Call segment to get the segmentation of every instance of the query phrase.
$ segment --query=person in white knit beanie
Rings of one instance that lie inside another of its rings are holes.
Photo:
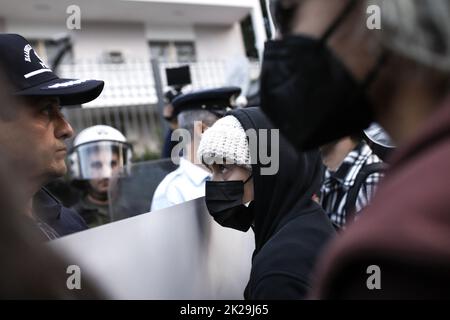
[[[274,127],[260,109],[250,107],[231,111],[202,134],[197,154],[202,163],[212,171],[212,179],[205,183],[205,204],[209,213],[218,224],[224,227],[246,232],[251,228],[254,234],[255,244],[249,281],[244,292],[245,299],[299,299],[304,298],[309,286],[309,274],[321,248],[334,233],[334,229],[324,211],[313,199],[314,194],[319,190],[322,173],[322,166],[319,152],[297,153],[282,136],[277,135],[278,129]],[[263,170],[273,166],[277,161],[276,170],[271,171]],[[266,156],[270,152],[270,159]]]
[[[197,156],[203,164],[209,168],[212,173],[212,181],[243,181],[244,188],[242,201],[247,207],[253,198],[253,182],[251,181],[252,171],[249,145],[245,131],[238,119],[232,115],[228,115],[223,118],[218,120],[211,128],[204,132],[197,152]]]
[[[204,132],[199,146],[197,155],[206,165],[217,164],[233,164],[241,166],[251,171],[249,147],[246,134],[240,122],[232,115],[227,116],[218,120],[210,129]]]

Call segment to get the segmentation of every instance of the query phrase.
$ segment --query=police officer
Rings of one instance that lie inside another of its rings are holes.
[[[70,105],[78,105],[89,102],[99,96],[104,86],[103,81],[87,80],[60,79],[44,63],[26,39],[16,34],[0,34],[0,62],[6,76],[9,94],[13,99],[0,107],[0,153],[5,161],[8,169],[20,186],[15,192],[21,205],[20,210],[30,223],[41,231],[44,238],[51,239],[86,229],[86,225],[82,218],[74,211],[63,207],[59,201],[43,188],[45,184],[58,177],[63,176],[66,172],[65,158],[67,151],[65,141],[73,135],[73,130],[61,112],[61,106]]]
[[[207,128],[211,126],[228,111],[235,107],[235,101],[241,91],[239,87],[223,87],[225,88],[212,89],[194,92],[182,95],[173,100],[174,114],[177,117],[179,128],[185,130],[189,135],[184,142],[183,156],[180,160],[180,165],[178,169],[167,175],[157,188],[153,196],[151,207],[151,212],[178,204],[204,196],[205,190],[205,183],[210,177],[210,173],[201,163],[196,157],[198,145],[202,134]],[[175,147],[172,153],[172,162],[178,155],[179,148]]]
[[[181,91],[178,91],[174,89],[169,89],[164,95],[165,104],[163,110],[163,117],[168,122],[169,128],[165,135],[163,147],[161,157],[164,158],[170,158],[172,150],[176,146],[176,141],[172,141],[171,138],[172,132],[178,128],[178,124],[176,115],[174,113],[174,108],[172,102],[177,96],[181,95]]]
[[[114,176],[118,176],[124,173],[125,166],[131,162],[132,154],[132,148],[122,133],[113,127],[102,125],[97,125],[81,131],[75,139],[71,154],[69,154],[71,174],[77,185],[83,187],[84,194],[78,203],[73,207],[85,220],[89,227],[95,227],[110,222],[111,219],[108,208],[108,189],[110,185],[110,178]]]

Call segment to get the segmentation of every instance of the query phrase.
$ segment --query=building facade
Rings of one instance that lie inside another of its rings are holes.
[[[253,28],[253,39],[256,50],[261,53],[266,36],[261,8],[259,0],[78,0],[75,5],[71,0],[48,1],[20,0],[0,0],[0,32],[18,33],[30,40],[43,59],[62,77],[73,77],[101,79],[105,81],[105,90],[99,98],[80,109],[66,111],[76,130],[99,123],[112,125],[123,131],[134,145],[138,153],[158,152],[162,136],[161,121],[158,112],[158,89],[155,78],[155,71],[161,79],[161,91],[166,87],[164,68],[188,63],[191,67],[192,85],[185,90],[199,89],[224,85],[240,85],[246,92],[248,82],[258,76],[258,61],[247,60],[248,42],[240,28],[244,20],[251,21]]]

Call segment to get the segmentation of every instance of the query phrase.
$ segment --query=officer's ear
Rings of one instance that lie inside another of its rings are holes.
[[[194,123],[194,134],[198,136],[201,136],[209,127],[202,121],[197,121],[195,122]]]
[[[19,110],[24,107],[22,105],[28,106],[30,98],[27,98],[18,96],[14,96],[10,93],[9,89],[0,88],[0,97],[2,105],[0,108],[0,120],[6,122],[12,121],[16,120],[19,114]]]
[[[202,122],[202,126],[201,131],[202,135],[208,128],[209,130],[209,125],[208,127],[205,123]]]
[[[202,135],[203,131],[203,122],[201,121],[195,121],[194,124],[194,135],[200,137]]]

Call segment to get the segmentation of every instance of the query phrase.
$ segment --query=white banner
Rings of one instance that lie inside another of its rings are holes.
[[[244,233],[220,226],[209,216],[203,197],[180,205],[130,218],[72,235],[50,242],[50,246],[66,256],[69,264],[79,266],[81,271],[81,277],[87,275],[94,280],[96,285],[114,299],[243,299],[243,292],[249,277],[251,265],[251,256],[254,249],[254,235],[252,231]]]

